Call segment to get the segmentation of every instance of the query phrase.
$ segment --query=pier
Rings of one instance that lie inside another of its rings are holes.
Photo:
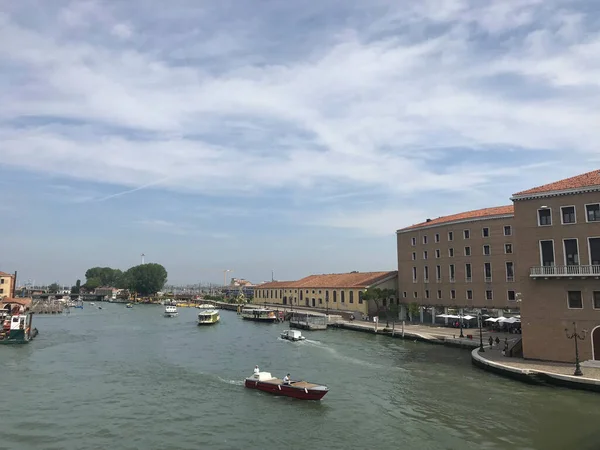
[[[31,311],[37,314],[62,314],[65,307],[64,303],[60,301],[56,300],[34,300],[34,301],[31,307]]]

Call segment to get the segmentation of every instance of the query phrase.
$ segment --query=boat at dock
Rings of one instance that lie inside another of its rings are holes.
[[[167,317],[171,318],[172,317],[176,317],[178,314],[177,307],[173,305],[169,305],[165,306],[164,316]]]
[[[245,379],[245,387],[251,389],[255,389],[275,395],[280,396],[286,396],[299,399],[308,400],[320,400],[326,395],[329,390],[327,386],[303,381],[291,381],[286,385],[283,380],[274,377],[268,372],[258,372]]]
[[[32,328],[32,322],[33,312],[25,310],[23,306],[18,304],[8,303],[6,307],[0,311],[0,322],[2,325],[0,332],[0,344],[22,344],[29,343],[38,333],[37,328]]]
[[[242,308],[241,315],[242,319],[255,321],[272,323],[277,322],[280,320],[278,316],[274,310],[265,308]]]
[[[215,307],[214,305],[210,304],[200,304],[195,307],[198,309],[214,309]]]
[[[307,339],[303,336],[299,330],[284,330],[281,334],[281,338],[284,339],[292,341],[299,341]]]
[[[198,313],[198,325],[210,325],[218,323],[220,320],[220,314],[218,310],[214,309],[204,309]]]
[[[133,308],[133,304],[129,303],[127,303],[126,306],[126,308]]]

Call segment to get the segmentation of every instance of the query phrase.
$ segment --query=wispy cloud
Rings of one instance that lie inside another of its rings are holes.
[[[122,186],[123,191],[92,200],[106,201],[152,187],[181,192],[226,197],[280,192],[338,206],[339,213],[325,212],[319,224],[337,227],[353,217],[361,192],[402,203],[407,198],[424,195],[435,209],[437,192],[450,192],[462,199],[474,190],[492,192],[495,186],[522,182],[524,176],[539,183],[589,169],[600,139],[600,63],[600,27],[593,15],[593,0],[576,2],[443,0],[351,2],[267,2],[261,8],[239,5],[233,10],[225,3],[174,2],[166,12],[159,1],[57,3],[28,0],[2,4],[0,19],[0,156],[11,167]],[[393,232],[406,216],[389,210],[381,220],[369,215],[351,223],[368,233]],[[552,170],[529,163],[552,160]]]

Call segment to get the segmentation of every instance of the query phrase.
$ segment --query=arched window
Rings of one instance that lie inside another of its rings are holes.
[[[333,302],[337,302],[337,291],[334,290],[333,293]]]

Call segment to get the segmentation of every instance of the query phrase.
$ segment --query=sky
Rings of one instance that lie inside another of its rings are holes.
[[[395,230],[424,220],[471,209],[509,204],[512,193],[600,167],[600,1],[505,0],[498,2],[459,0],[323,0],[312,2],[292,0],[134,0],[126,1],[0,0],[0,234],[0,271],[19,273],[19,282],[74,284],[90,266],[106,266],[125,269],[144,261],[164,264],[171,283],[223,282],[223,274],[259,282],[272,279],[289,280],[317,273],[397,269]]]

